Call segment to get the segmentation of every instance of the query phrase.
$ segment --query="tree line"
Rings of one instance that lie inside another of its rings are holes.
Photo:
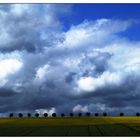
[[[37,117],[36,118],[40,116],[40,114],[39,113],[35,113],[32,117],[32,115],[31,113],[27,113],[26,117],[30,117],[28,118],[33,117]],[[89,117],[90,116],[92,115],[90,114],[92,113],[88,112],[84,115],[85,117],[85,115]],[[21,112],[20,114],[19,112],[18,117],[22,118],[24,116]],[[14,113],[10,113],[9,116],[10,118],[14,117]],[[73,117],[75,114],[73,113],[68,114],[70,115],[66,115],[67,116]],[[50,116],[55,117],[58,115],[56,113],[51,113],[53,114]],[[44,117],[48,117],[48,113],[44,113],[43,115]],[[105,112],[101,115],[105,117],[106,115],[107,117],[107,113]],[[118,115],[120,116],[124,116],[124,113],[122,112]],[[95,113],[94,116],[97,117],[99,116],[99,113]],[[78,115],[80,118],[83,114],[82,113],[78,113]],[[137,111],[136,116],[140,116],[140,113],[138,112]],[[62,112],[61,117],[65,117],[65,116],[64,112],[63,114]]]

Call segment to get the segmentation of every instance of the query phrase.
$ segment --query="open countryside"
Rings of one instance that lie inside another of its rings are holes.
[[[111,116],[103,117],[94,117],[90,116],[92,117],[65,117],[61,118],[61,117],[33,118],[1,118],[0,121],[0,136],[140,136],[140,117],[130,117],[126,116],[120,117],[109,117]]]

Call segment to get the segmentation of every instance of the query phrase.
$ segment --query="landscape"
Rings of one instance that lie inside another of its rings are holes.
[[[130,116],[116,117],[104,116],[100,116],[96,117],[91,116],[85,117],[87,116],[79,117],[49,117],[45,118],[43,117],[38,118],[34,117],[30,118],[25,117],[23,118],[6,118],[0,119],[0,136],[22,136],[26,137],[35,136],[63,136],[67,137],[68,136],[85,136],[83,137],[90,136],[100,137],[105,136],[113,136],[111,137],[118,136],[134,136],[132,137],[140,136],[140,117]]]
[[[87,136],[91,137],[122,136],[130,136],[135,137],[140,136],[140,3],[127,3],[123,4],[119,3],[66,3],[7,3],[0,3],[0,137],[35,136],[47,137],[60,136]]]

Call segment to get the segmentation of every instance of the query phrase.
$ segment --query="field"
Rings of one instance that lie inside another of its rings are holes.
[[[0,121],[0,136],[140,136],[140,117],[63,117],[65,118],[58,117],[54,118],[50,117],[46,118],[1,118]]]

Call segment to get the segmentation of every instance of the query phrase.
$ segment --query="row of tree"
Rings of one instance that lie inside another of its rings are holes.
[[[15,114],[11,113],[10,112],[9,117],[13,118],[11,117],[14,117],[14,115]],[[92,113],[88,112],[87,111],[86,116],[91,116],[91,114]],[[24,116],[22,115],[24,114],[20,113],[18,115],[20,118]],[[29,114],[28,112],[27,117],[31,117],[32,116],[30,112]],[[39,117],[39,113],[35,113],[35,117]],[[43,117],[48,117],[48,114],[46,113],[42,114],[45,116]],[[56,117],[56,113],[52,113],[52,117]],[[74,116],[74,113],[70,113],[69,116],[72,117]],[[103,116],[107,116],[107,113],[105,112],[104,111]],[[61,117],[64,117],[66,115],[63,113],[62,112]],[[137,111],[136,116],[140,116],[140,112],[139,114]],[[97,113],[94,114],[96,117],[100,115]],[[82,115],[82,113],[79,113],[78,116],[81,117]],[[124,113],[120,113],[120,116],[124,116]]]

